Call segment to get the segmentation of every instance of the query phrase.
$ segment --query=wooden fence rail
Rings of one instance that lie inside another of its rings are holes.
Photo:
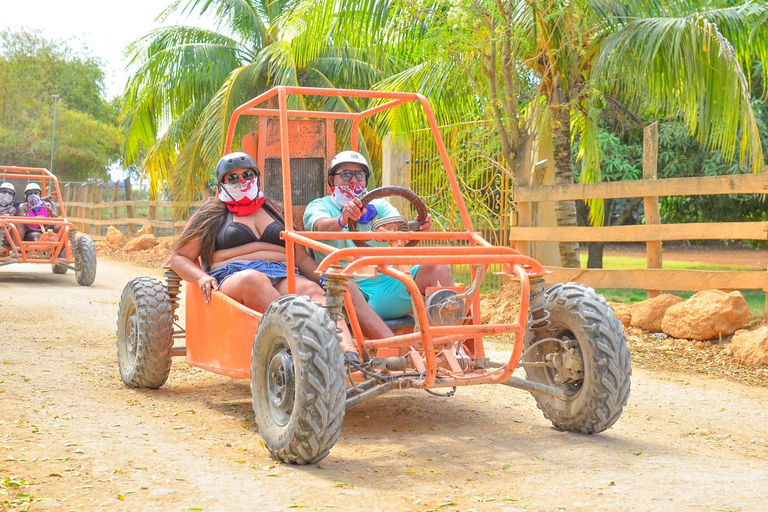
[[[510,238],[512,244],[524,253],[528,253],[529,243],[549,241],[582,242],[646,242],[647,268],[634,270],[546,267],[553,273],[546,278],[549,283],[574,281],[597,288],[645,289],[651,297],[663,291],[699,291],[707,289],[732,290],[736,289],[768,291],[768,271],[717,271],[671,270],[662,268],[662,243],[667,241],[690,240],[768,240],[768,222],[738,222],[661,224],[658,215],[658,198],[669,196],[718,195],[739,194],[768,194],[768,168],[759,174],[685,178],[657,179],[655,173],[655,152],[644,145],[644,154],[651,156],[644,161],[644,180],[587,184],[540,186],[520,186],[515,189],[515,199],[519,210],[530,211],[534,202],[644,197],[646,225],[596,227],[534,227],[530,225],[530,216],[513,217]],[[651,140],[658,135],[647,127],[645,136]],[[768,299],[764,311],[768,316]]]

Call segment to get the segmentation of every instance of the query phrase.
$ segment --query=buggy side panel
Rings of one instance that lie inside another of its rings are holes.
[[[186,359],[189,364],[220,374],[238,378],[250,378],[252,344],[262,315],[244,306],[218,291],[213,292],[210,302],[206,304],[201,290],[193,284],[188,283],[186,290]]]

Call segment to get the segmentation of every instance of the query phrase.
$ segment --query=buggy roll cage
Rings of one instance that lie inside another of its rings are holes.
[[[482,342],[483,336],[507,333],[515,333],[515,342],[509,361],[494,371],[481,371],[466,375],[457,369],[448,376],[440,376],[439,386],[447,386],[506,382],[520,361],[529,310],[531,289],[529,279],[542,277],[548,273],[539,262],[508,247],[495,247],[474,230],[461,190],[430,105],[423,95],[416,93],[278,86],[235,108],[231,116],[225,144],[225,152],[231,152],[238,121],[243,115],[278,119],[279,124],[283,195],[285,206],[285,230],[280,235],[286,242],[286,263],[289,269],[295,266],[295,243],[328,254],[316,271],[325,275],[349,278],[358,277],[371,277],[376,271],[404,282],[412,298],[415,318],[421,329],[417,332],[380,340],[365,340],[348,292],[345,297],[345,305],[354,337],[360,350],[408,347],[421,343],[425,354],[423,388],[433,387],[437,376],[436,347],[462,340],[472,341],[467,345],[474,359],[485,358]],[[438,149],[454,201],[466,230],[449,232],[338,232],[298,231],[294,230],[288,126],[288,118],[339,120],[351,121],[351,149],[357,152],[360,122],[367,118],[410,102],[417,102],[422,106]],[[503,270],[499,274],[520,279],[520,310],[514,323],[480,325],[480,286],[465,301],[472,316],[461,325],[437,326],[430,325],[424,299],[410,275],[389,266],[398,264],[425,264],[470,265],[472,283],[478,283],[491,264],[500,264]],[[288,110],[287,99],[289,95],[380,99],[388,101],[360,112]],[[338,249],[320,241],[334,239],[357,240],[419,240],[466,241],[469,245],[440,247],[437,255],[434,247],[362,247]],[[287,278],[288,293],[296,293],[295,275],[289,271]],[[258,161],[263,161],[264,144],[260,144]],[[264,104],[277,98],[277,108]],[[260,122],[259,131],[266,132]]]

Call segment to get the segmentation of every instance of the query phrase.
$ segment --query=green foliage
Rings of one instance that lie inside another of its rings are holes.
[[[102,179],[108,177],[108,165],[119,160],[119,137],[116,127],[119,99],[107,102],[102,99],[104,75],[99,61],[85,54],[77,53],[64,43],[47,40],[37,32],[6,30],[0,34],[0,165],[49,167],[54,104],[53,95],[59,95],[60,99],[56,110],[56,134],[53,172],[62,180]]]

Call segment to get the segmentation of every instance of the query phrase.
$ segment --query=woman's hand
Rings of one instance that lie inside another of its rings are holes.
[[[203,274],[197,281],[198,286],[200,287],[203,293],[206,303],[210,302],[210,298],[212,290],[218,289],[218,285],[217,280],[213,277],[207,274]]]

